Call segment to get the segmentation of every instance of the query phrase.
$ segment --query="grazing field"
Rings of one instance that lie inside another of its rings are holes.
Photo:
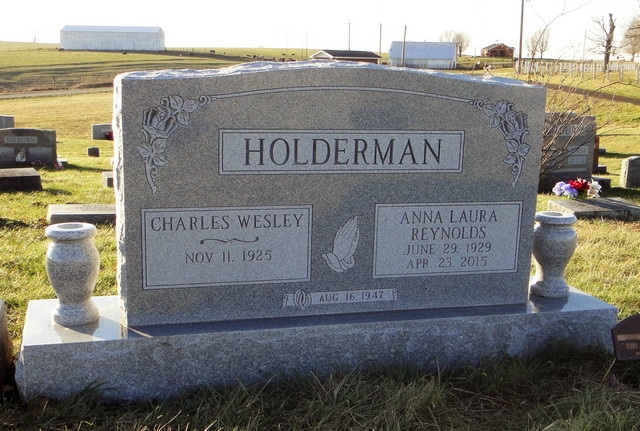
[[[69,400],[57,401],[40,399],[22,404],[12,386],[5,387],[0,412],[0,429],[37,430],[219,430],[340,429],[363,430],[640,430],[640,361],[619,362],[609,353],[598,351],[571,351],[556,345],[538,358],[506,359],[477,368],[426,374],[416,370],[398,369],[364,371],[322,379],[308,376],[262,387],[237,387],[226,390],[202,390],[171,401],[116,405],[103,405],[95,398],[95,388]],[[91,124],[112,122],[112,96],[109,90],[79,94],[53,93],[27,98],[20,95],[0,99],[0,114],[15,116],[16,127],[56,129],[59,156],[68,160],[66,170],[39,167],[44,190],[36,192],[4,192],[0,194],[0,297],[8,307],[9,327],[17,353],[28,300],[55,297],[44,271],[44,256],[48,242],[45,235],[47,205],[71,203],[113,203],[113,190],[102,187],[101,172],[111,169],[112,142],[91,140]],[[618,307],[620,319],[640,312],[640,221],[596,220],[578,220],[578,247],[566,273],[569,284]],[[219,67],[246,61],[250,52],[209,53],[181,57],[145,54],[59,52],[53,48],[10,50],[0,42],[0,92],[11,93],[49,86],[20,86],[29,75],[47,82],[47,67],[56,71],[57,83],[78,72],[107,78],[122,70],[172,68],[182,64],[192,68]],[[640,154],[640,105],[608,97],[592,105],[599,124],[600,147],[606,149],[599,162],[607,167],[612,186],[603,196],[620,196],[640,205],[640,189],[623,189],[618,186],[622,159]],[[115,275],[116,257],[114,227],[100,224],[96,243],[101,255],[101,269],[95,295],[116,295]],[[640,89],[632,83],[607,83],[602,92],[640,98]],[[538,210],[545,210],[553,195],[544,192],[538,196]],[[101,158],[87,157],[86,148],[98,145]],[[572,90],[582,84],[573,82],[565,87]],[[65,57],[57,66],[52,59]]]

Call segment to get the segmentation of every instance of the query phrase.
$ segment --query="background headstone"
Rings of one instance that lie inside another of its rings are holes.
[[[551,139],[553,142],[549,151],[559,150],[563,153],[556,159],[561,163],[545,175],[546,184],[541,184],[541,189],[550,190],[556,182],[579,178],[591,179],[594,165],[594,151],[596,135],[596,125],[595,116],[580,116],[563,113],[548,112],[546,115],[545,142]]]
[[[57,162],[56,141],[56,132],[53,130],[33,129],[15,128],[0,129],[0,167],[17,167],[33,165],[52,165]]]
[[[634,156],[626,158],[622,162],[620,180],[621,186],[627,188],[635,188],[640,187],[640,156]]]
[[[103,187],[112,188],[113,188],[113,171],[105,171],[101,173],[102,177],[102,181]]]
[[[105,124],[92,124],[92,139],[97,140],[112,140],[112,125],[109,123]]]
[[[90,157],[99,157],[100,155],[100,151],[99,147],[88,147],[87,150],[87,155]]]
[[[8,321],[5,303],[0,299],[0,385],[6,383],[10,377],[13,366],[13,347],[7,325]]]
[[[0,116],[0,129],[3,128],[11,128],[15,127],[15,121],[13,116],[1,115]]]

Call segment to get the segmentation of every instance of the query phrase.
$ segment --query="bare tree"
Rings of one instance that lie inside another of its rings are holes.
[[[455,42],[458,56],[461,56],[464,51],[469,47],[471,40],[470,36],[468,34],[461,32],[457,32],[450,30],[443,32],[439,39],[440,42]]]
[[[545,28],[537,30],[528,40],[526,44],[527,51],[529,52],[531,58],[534,59],[539,52],[540,59],[542,59],[544,52],[548,50],[550,33],[547,26]]]
[[[605,71],[609,69],[610,58],[613,53],[614,47],[613,43],[614,41],[614,34],[616,26],[612,13],[609,13],[608,23],[605,22],[604,18],[594,18],[593,21],[598,27],[598,31],[591,33],[589,40],[596,46],[595,51],[596,52],[603,55],[604,69]]]
[[[631,61],[635,61],[635,55],[640,53],[640,15],[636,15],[631,21],[627,29],[624,34],[621,48],[622,47],[623,51],[631,55]]]

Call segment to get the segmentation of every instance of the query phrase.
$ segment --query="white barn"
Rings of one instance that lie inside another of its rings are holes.
[[[389,64],[392,66],[403,66],[411,68],[426,69],[455,69],[457,65],[457,47],[455,42],[411,42],[393,41],[389,51]]]
[[[87,26],[67,25],[60,30],[60,48],[66,50],[87,50],[110,51],[161,51],[165,50],[164,32],[160,27],[136,27],[114,26]]]

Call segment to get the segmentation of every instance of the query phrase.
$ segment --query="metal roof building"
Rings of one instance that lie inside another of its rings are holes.
[[[164,32],[160,27],[135,27],[113,26],[89,26],[67,25],[60,30],[60,48],[67,50],[87,50],[110,51],[165,51]]]
[[[402,66],[411,68],[426,69],[455,69],[457,65],[457,51],[455,42],[411,42],[393,41],[389,51],[389,64],[392,66]]]
[[[312,59],[319,60],[348,61],[353,61],[373,63],[377,64],[381,59],[381,57],[372,52],[368,51],[335,50],[329,49],[322,50],[315,53],[310,56]]]

